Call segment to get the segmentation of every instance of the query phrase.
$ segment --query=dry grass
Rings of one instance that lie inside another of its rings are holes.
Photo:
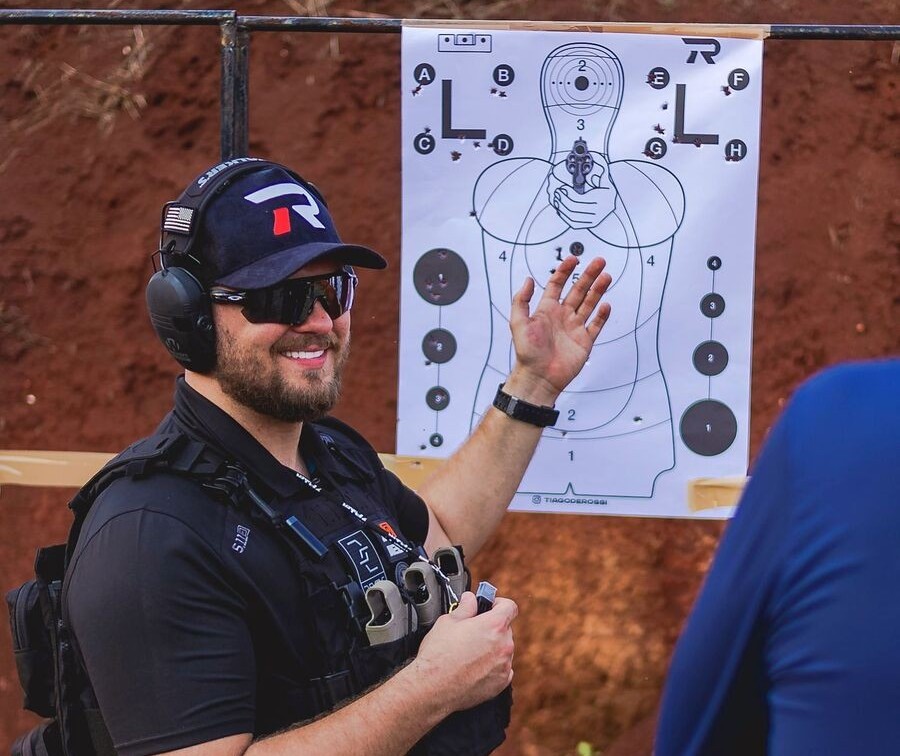
[[[509,16],[511,10],[528,6],[527,0],[478,0],[462,3],[455,0],[421,0],[412,7],[410,18],[443,18],[456,19],[469,18],[475,20],[479,18],[505,18]]]
[[[285,3],[295,15],[307,17],[323,17],[329,15],[329,7],[334,0],[284,0]],[[340,56],[340,51],[339,38],[333,34],[329,36],[329,54],[332,59],[338,59]]]
[[[328,10],[334,0],[284,0],[285,3],[295,15],[299,16],[316,17],[321,17],[329,15]]]
[[[31,329],[27,316],[16,306],[0,300],[0,357],[5,361],[12,361],[21,357],[24,352],[34,347],[45,347],[51,342],[47,337],[34,333]]]
[[[140,25],[132,29],[132,41],[122,49],[123,60],[101,78],[90,75],[67,63],[58,64],[58,73],[49,71],[43,61],[29,59],[24,62],[15,76],[23,90],[34,92],[35,101],[23,114],[9,122],[8,128],[13,133],[31,134],[62,117],[77,116],[95,119],[104,135],[110,133],[119,114],[124,112],[136,120],[147,103],[145,97],[134,87],[144,78],[149,66],[149,57],[153,47]],[[160,33],[166,33],[170,29],[161,29]]]

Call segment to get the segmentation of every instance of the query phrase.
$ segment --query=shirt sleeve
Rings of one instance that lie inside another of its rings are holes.
[[[705,582],[675,650],[663,696],[656,741],[656,756],[764,753],[766,736],[763,651],[766,604],[774,583],[784,547],[790,516],[790,488],[787,413],[773,430],[756,465],[736,513],[721,542]]]
[[[65,600],[70,624],[116,751],[124,756],[139,756],[173,750],[235,734],[253,732],[255,700],[255,667],[244,602],[231,585],[217,550],[188,525],[170,514],[143,509],[117,514],[87,536],[76,555],[67,580]]]
[[[398,522],[401,530],[406,537],[417,544],[424,544],[428,532],[429,520],[429,512],[423,500],[411,489],[401,482],[394,473],[384,469],[382,473],[387,500],[394,503]]]

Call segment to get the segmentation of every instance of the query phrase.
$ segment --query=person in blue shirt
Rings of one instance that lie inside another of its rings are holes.
[[[735,515],[724,536],[702,590],[675,650],[664,692],[656,740],[655,756],[764,753],[782,756],[808,754],[894,754],[900,750],[900,406],[900,359],[847,365],[825,371],[800,388],[767,439]]]

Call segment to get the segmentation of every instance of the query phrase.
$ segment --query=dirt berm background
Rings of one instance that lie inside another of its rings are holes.
[[[169,406],[177,368],[155,340],[145,313],[143,293],[156,243],[160,206],[219,156],[219,44],[217,28],[0,26],[0,448],[115,451],[150,431]],[[751,458],[794,387],[815,371],[837,362],[900,352],[900,206],[898,202],[898,47],[890,42],[768,41],[765,56],[753,360]],[[670,653],[723,527],[717,522],[510,514],[475,564],[477,578],[489,579],[517,601],[516,705],[505,755],[572,754],[581,739],[610,755],[649,754],[652,724]],[[365,273],[354,319],[354,353],[337,415],[360,429],[381,452],[395,448],[400,218],[399,35],[256,33],[251,50],[251,153],[288,163],[322,187],[344,238],[372,245],[392,262],[386,273]],[[753,23],[899,23],[895,1],[636,0],[631,2],[417,0],[413,2],[261,0],[237,5],[241,13],[269,15],[378,13],[398,17]],[[0,574],[4,591],[29,577],[35,547],[64,538],[70,521],[67,489],[5,487],[0,494]],[[0,631],[0,750],[35,720],[21,710],[7,629]],[[236,7],[186,1],[153,7]],[[100,2],[82,7],[123,7]]]

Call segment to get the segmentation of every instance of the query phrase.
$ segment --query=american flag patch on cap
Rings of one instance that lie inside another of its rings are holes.
[[[186,234],[190,233],[191,223],[194,213],[194,209],[175,205],[171,205],[166,211],[163,226],[164,230],[170,232]]]

